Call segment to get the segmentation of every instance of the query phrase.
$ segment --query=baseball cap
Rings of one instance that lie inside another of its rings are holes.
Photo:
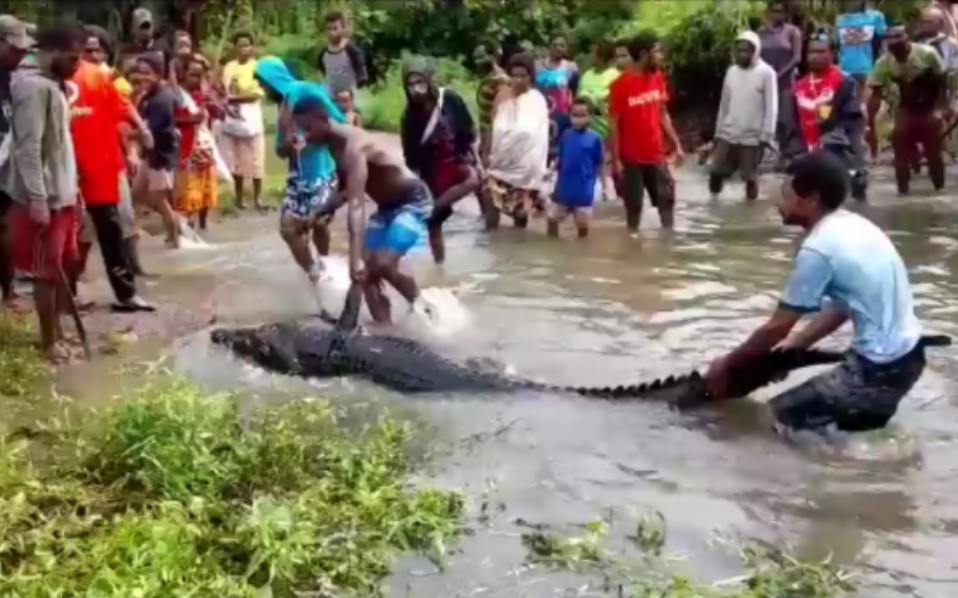
[[[0,15],[0,39],[14,47],[21,50],[30,50],[35,44],[34,39],[30,36],[29,32],[32,28],[31,24],[24,23],[14,16],[8,14]]]
[[[153,23],[153,17],[151,12],[147,9],[142,7],[134,10],[132,17],[132,24],[134,29],[139,29],[147,24],[152,25]]]

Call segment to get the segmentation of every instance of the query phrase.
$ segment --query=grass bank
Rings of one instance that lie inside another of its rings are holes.
[[[413,466],[406,453],[410,427],[384,419],[355,434],[338,425],[338,412],[323,400],[298,401],[241,416],[234,396],[210,396],[183,382],[161,378],[106,413],[84,414],[82,427],[62,421],[48,427],[42,443],[6,438],[0,448],[0,595],[16,597],[81,595],[154,597],[177,595],[213,596],[382,595],[381,580],[389,571],[391,558],[400,551],[421,551],[439,560],[457,536],[464,502],[457,493],[409,489],[403,481]]]

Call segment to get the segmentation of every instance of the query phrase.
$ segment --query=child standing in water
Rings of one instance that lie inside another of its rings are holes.
[[[559,140],[556,166],[558,174],[548,226],[549,236],[557,237],[560,223],[569,215],[573,214],[579,238],[588,236],[597,180],[601,174],[605,159],[602,137],[590,128],[593,105],[588,99],[580,98],[574,101],[571,111],[572,126],[563,133]]]

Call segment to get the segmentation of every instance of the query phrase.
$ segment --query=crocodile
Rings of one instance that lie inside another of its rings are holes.
[[[612,400],[651,400],[664,402],[678,409],[689,409],[712,401],[704,377],[697,371],[638,384],[601,386],[561,386],[510,376],[452,361],[419,342],[408,338],[327,327],[320,320],[311,319],[234,329],[220,328],[211,332],[212,343],[229,348],[233,353],[270,371],[307,378],[358,376],[393,390],[409,394],[439,392],[506,392],[522,390],[562,393]],[[743,397],[761,387],[785,378],[791,371],[804,367],[840,362],[844,353],[813,349],[788,349],[769,352],[744,368],[730,372],[728,398]]]

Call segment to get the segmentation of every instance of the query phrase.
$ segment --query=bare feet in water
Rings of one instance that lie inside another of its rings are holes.
[[[78,339],[60,341],[44,352],[44,356],[50,365],[57,366],[66,366],[80,359],[82,355],[82,347],[73,346],[74,343],[80,343]]]

